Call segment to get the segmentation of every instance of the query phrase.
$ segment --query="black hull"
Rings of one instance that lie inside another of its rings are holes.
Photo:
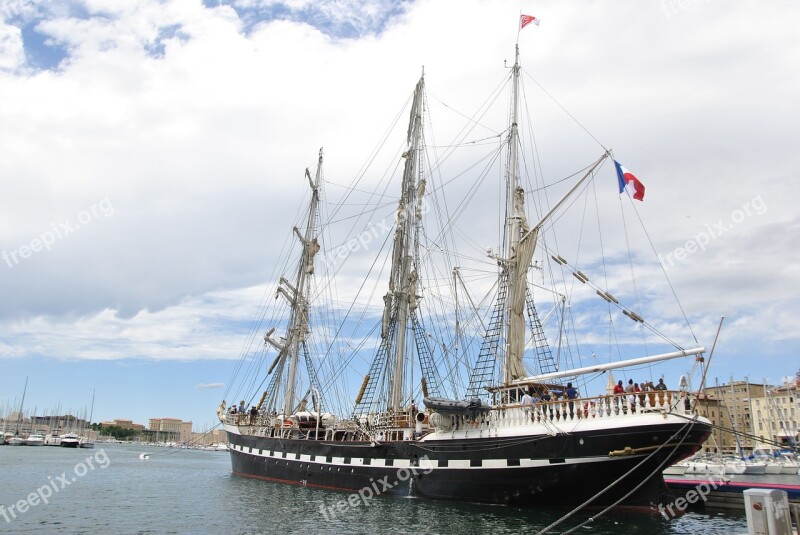
[[[368,442],[336,442],[284,439],[228,433],[233,471],[236,475],[285,483],[340,490],[368,495],[391,495],[498,504],[567,506],[580,504],[594,497],[593,506],[611,505],[624,497],[621,506],[656,506],[670,501],[660,470],[696,452],[710,433],[710,425],[698,423],[688,430],[682,423],[581,431],[566,435],[517,436],[513,437],[382,442],[374,446]],[[632,454],[608,455],[632,447]],[[621,482],[604,491],[614,481],[629,472]],[[664,447],[654,453],[657,447],[665,443]]]

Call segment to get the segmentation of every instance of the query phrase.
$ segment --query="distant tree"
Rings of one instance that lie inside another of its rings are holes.
[[[128,429],[122,428],[118,426],[108,426],[104,427],[100,427],[99,431],[102,436],[112,436],[118,440],[126,440],[136,436],[138,433],[138,431],[132,429]]]

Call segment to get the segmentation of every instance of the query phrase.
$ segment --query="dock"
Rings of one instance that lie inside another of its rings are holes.
[[[800,484],[792,484],[748,481],[738,481],[715,478],[711,479],[682,479],[665,478],[665,482],[668,488],[678,496],[683,496],[692,491],[709,489],[701,494],[706,495],[703,501],[698,500],[697,504],[710,508],[723,508],[744,509],[744,497],[743,492],[748,489],[774,489],[786,491],[790,503],[800,505]]]

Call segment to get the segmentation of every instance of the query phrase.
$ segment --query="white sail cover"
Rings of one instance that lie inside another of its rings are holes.
[[[509,352],[507,360],[509,375],[512,379],[518,379],[525,376],[522,360],[524,350],[525,334],[525,323],[524,318],[526,299],[527,277],[528,269],[534,253],[538,234],[538,228],[525,234],[517,246],[514,262],[515,266],[510,275],[514,279],[510,285],[509,304],[509,337],[508,344]]]

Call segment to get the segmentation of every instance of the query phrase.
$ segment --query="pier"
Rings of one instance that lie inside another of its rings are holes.
[[[793,484],[715,479],[711,485],[709,479],[685,479],[665,478],[665,482],[668,488],[678,496],[683,496],[704,486],[710,488],[704,500],[698,500],[697,504],[709,508],[744,509],[744,491],[748,489],[774,489],[786,491],[790,503],[800,507],[800,484]]]

